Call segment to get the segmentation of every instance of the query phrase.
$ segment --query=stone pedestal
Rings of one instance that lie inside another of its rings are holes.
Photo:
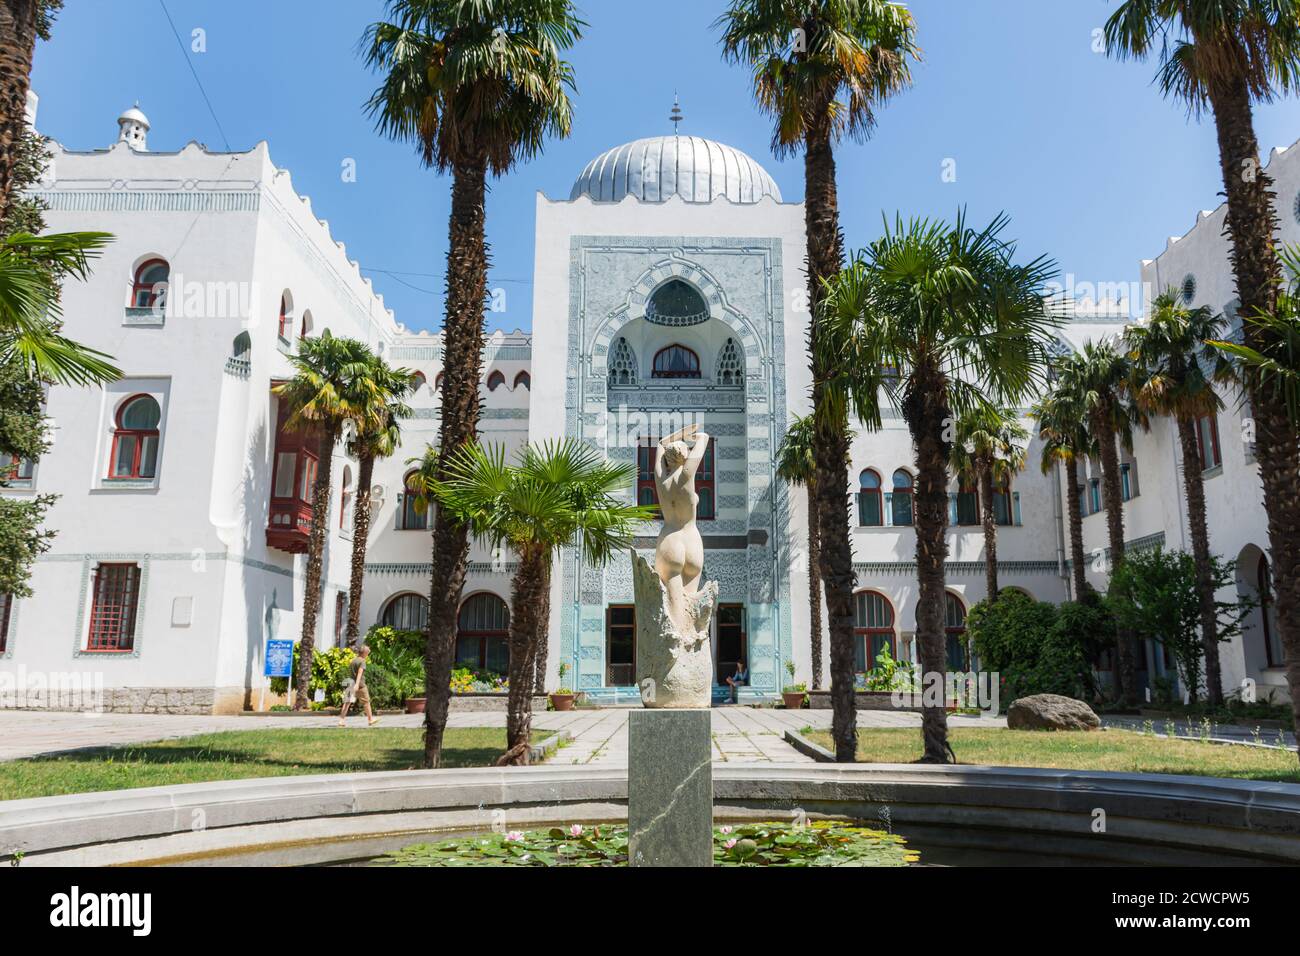
[[[712,771],[711,712],[707,709],[649,709],[629,712],[628,781],[629,862],[634,866],[712,866]]]

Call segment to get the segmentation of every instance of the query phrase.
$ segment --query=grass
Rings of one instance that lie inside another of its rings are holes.
[[[128,746],[0,762],[0,800],[260,777],[412,769],[418,767],[423,751],[423,729],[378,727],[350,729],[277,729],[223,732]],[[444,739],[443,766],[451,768],[488,766],[506,749],[504,728],[447,728]],[[541,741],[555,732],[534,730],[533,742]]]
[[[1210,744],[1195,740],[1167,739],[1113,729],[1097,732],[1048,732],[995,729],[951,729],[950,743],[961,764],[1194,775],[1264,781],[1300,783],[1300,767],[1295,752],[1243,746]],[[858,729],[857,761],[865,763],[910,763],[922,756],[922,741],[920,728]],[[833,741],[829,731],[809,731],[804,736],[833,752]]]

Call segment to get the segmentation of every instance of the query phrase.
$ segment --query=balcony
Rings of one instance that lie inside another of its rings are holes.
[[[275,449],[267,532],[268,547],[295,554],[307,553],[314,518],[312,496],[318,467],[317,444],[320,437],[313,431],[290,431],[286,429],[286,417],[282,409],[279,416],[275,439]]]
[[[294,499],[273,499],[271,503],[267,532],[267,543],[269,547],[290,553],[307,553],[313,518],[313,510],[310,503]]]

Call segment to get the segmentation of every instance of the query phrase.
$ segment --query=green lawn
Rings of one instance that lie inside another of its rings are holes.
[[[411,769],[417,767],[423,751],[423,729],[382,728],[278,729],[223,732],[129,746],[4,762],[0,763],[0,800],[258,777]],[[506,749],[504,728],[448,728],[444,737],[443,765],[450,768],[489,766]],[[533,731],[534,742],[550,737],[554,731]]]
[[[1294,752],[1242,746],[1209,744],[1194,740],[1166,739],[1118,730],[1091,732],[1043,732],[996,729],[957,729],[950,731],[950,742],[959,763],[966,764],[1194,775],[1300,783],[1300,765]],[[917,760],[922,752],[921,728],[893,728],[885,729],[858,729],[857,760],[866,763],[908,763]],[[833,752],[833,742],[829,731],[806,731],[804,736]]]

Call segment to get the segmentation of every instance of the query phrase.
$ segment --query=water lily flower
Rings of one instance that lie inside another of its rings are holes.
[[[581,824],[575,824],[570,827],[569,832],[572,837],[580,837],[583,833],[583,828]]]
[[[720,832],[724,835],[730,834],[733,829],[730,825],[725,825],[720,827]]]
[[[736,845],[737,841],[735,838],[730,838],[724,844],[725,849],[732,849]]]
[[[521,842],[524,838],[524,834],[520,831],[511,831],[506,834],[505,839],[510,842]]]

